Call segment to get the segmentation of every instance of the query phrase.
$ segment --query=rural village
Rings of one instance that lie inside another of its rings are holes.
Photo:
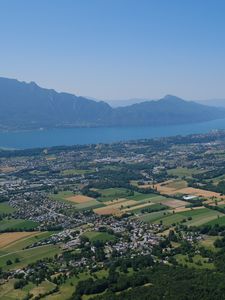
[[[172,266],[188,269],[205,270],[222,270],[225,265],[223,252],[225,244],[225,131],[214,131],[208,134],[181,136],[107,144],[20,150],[0,150],[0,299],[61,299],[61,294],[66,295],[66,299],[104,299],[104,294],[110,295],[110,285],[118,292],[126,291],[130,285],[139,287],[149,282],[146,278],[140,282],[134,282],[135,274],[144,268],[151,271],[156,265],[165,268]],[[126,285],[119,286],[120,276],[126,276]],[[86,281],[91,281],[93,289],[84,288]],[[116,279],[110,282],[112,274]]]

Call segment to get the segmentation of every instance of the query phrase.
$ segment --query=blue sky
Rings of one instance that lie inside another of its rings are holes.
[[[104,99],[149,98],[159,98],[167,94],[173,94],[188,99],[202,99],[225,98],[225,0],[219,0],[0,0],[0,76],[35,82],[44,87],[54,88],[59,91],[66,91],[81,95]]]

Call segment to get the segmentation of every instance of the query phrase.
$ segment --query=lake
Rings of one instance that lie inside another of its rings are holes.
[[[166,136],[184,135],[196,133],[206,133],[212,130],[219,129],[225,129],[225,118],[213,121],[201,123],[180,125],[153,127],[145,126],[147,127],[111,127],[89,128],[54,129],[26,131],[10,132],[0,132],[0,147],[5,148],[14,148],[18,149],[40,147],[45,147],[63,145],[88,144],[97,143],[107,143],[119,141],[124,141],[137,139],[161,137]]]

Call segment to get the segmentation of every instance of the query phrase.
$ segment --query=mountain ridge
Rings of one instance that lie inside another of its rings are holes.
[[[33,81],[29,83],[19,81],[15,79],[11,79],[0,77],[0,129],[27,129],[61,127],[83,127],[106,126],[153,126],[181,124],[207,121],[221,118],[225,118],[225,109],[208,106],[197,103],[193,101],[187,101],[172,95],[168,95],[158,100],[151,100],[116,108],[111,107],[107,102],[94,100],[64,92],[58,92],[53,89],[42,88]]]

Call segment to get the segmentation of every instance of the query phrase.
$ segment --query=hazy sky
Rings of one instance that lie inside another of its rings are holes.
[[[188,99],[198,99],[225,98],[225,0],[0,0],[0,76],[16,78],[20,80],[33,81],[44,87],[54,88],[59,91],[67,91],[79,95],[90,96],[102,99],[149,98],[158,98],[168,94],[173,94]]]

